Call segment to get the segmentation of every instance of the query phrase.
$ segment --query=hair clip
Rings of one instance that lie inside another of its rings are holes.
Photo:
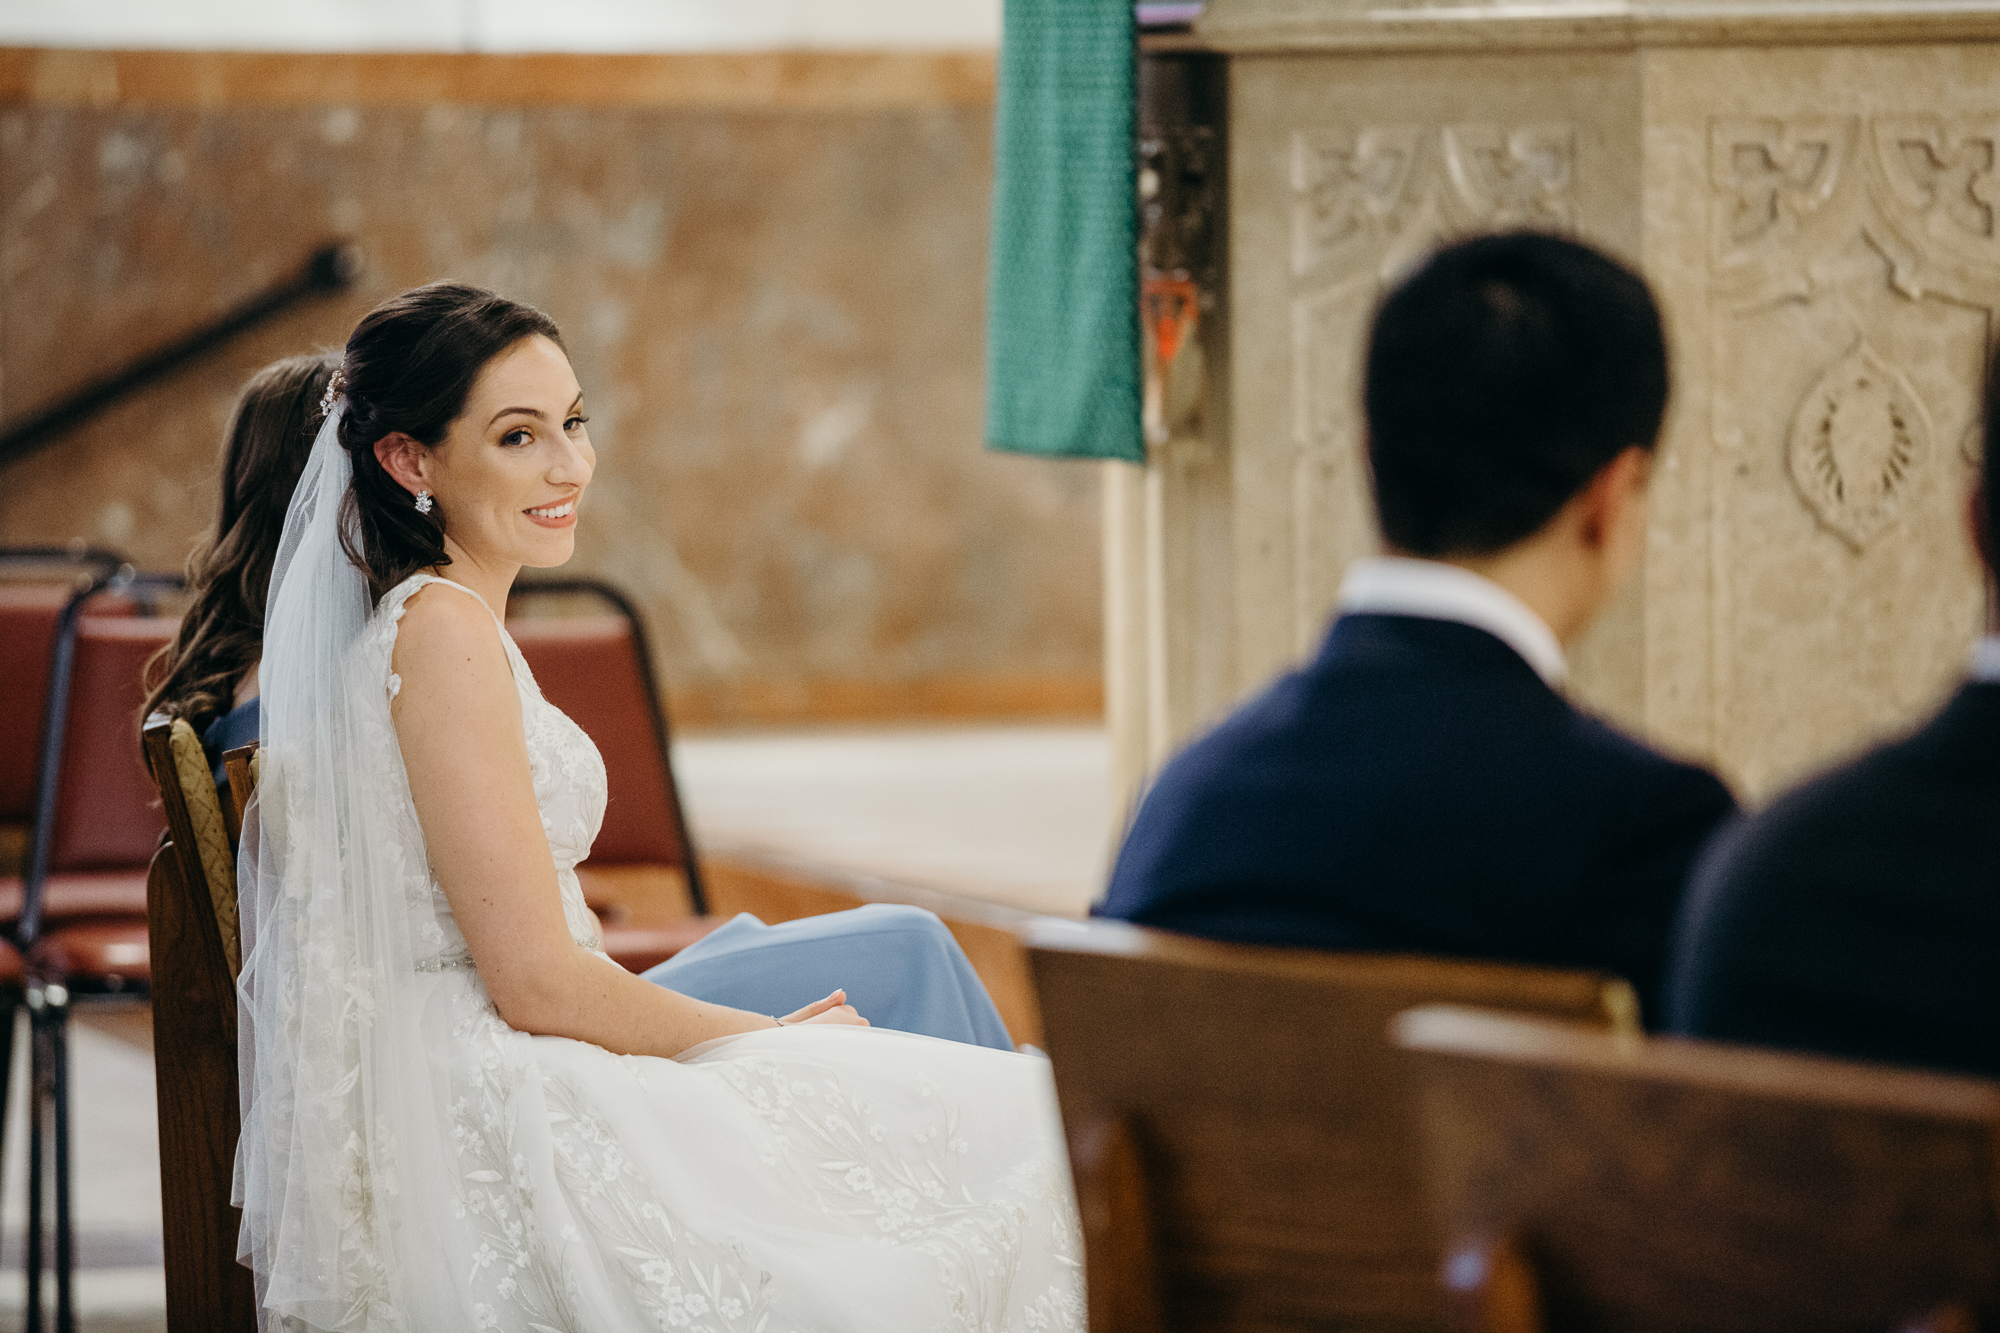
[[[346,382],[343,368],[336,368],[329,380],[319,405],[321,417],[327,416],[335,403],[344,391]]]

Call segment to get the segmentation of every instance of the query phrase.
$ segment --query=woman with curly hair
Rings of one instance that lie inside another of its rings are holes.
[[[202,738],[219,785],[224,781],[220,755],[259,738],[258,665],[261,658],[267,591],[288,504],[308,458],[322,416],[320,402],[339,360],[331,355],[292,356],[264,367],[244,386],[227,428],[222,459],[220,508],[215,528],[199,543],[186,568],[194,599],[175,641],[148,662],[146,716],[158,712],[185,718]]]

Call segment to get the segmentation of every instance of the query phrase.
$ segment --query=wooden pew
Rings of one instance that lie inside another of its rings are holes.
[[[1449,1007],[1425,1007],[1398,1017],[1394,1027],[1417,1089],[1428,1173],[1451,1248],[1441,1275],[1457,1329],[1475,1333],[1887,1333],[1891,1330],[1964,1330],[2000,1322],[2000,1083],[1747,1048],[1663,1039],[1617,1038],[1544,1021]]]
[[[1338,954],[1223,944],[1107,922],[1040,920],[1028,932],[1028,957],[1070,1147],[1085,1234],[1091,1333],[1243,1333],[1314,1329],[1435,1330],[1444,1322],[1434,1274],[1443,1246],[1424,1209],[1414,1130],[1398,1057],[1384,1035],[1390,1017],[1410,1006],[1443,998],[1558,1016],[1610,1030],[1636,1031],[1636,1006],[1629,985],[1607,975],[1407,956]]]

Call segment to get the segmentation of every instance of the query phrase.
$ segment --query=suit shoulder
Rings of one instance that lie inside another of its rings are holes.
[[[1727,811],[1735,809],[1735,801],[1727,786],[1706,766],[1666,754],[1595,715],[1573,710],[1568,730],[1572,743],[1604,777],[1650,794],[1676,796],[1688,801],[1716,805]]]
[[[1887,744],[1843,763],[1784,792],[1759,811],[1738,821],[1714,850],[1711,869],[1732,878],[1762,864],[1794,864],[1802,851],[1823,848],[1829,839],[1836,843],[1878,826],[1922,784],[1908,740]]]

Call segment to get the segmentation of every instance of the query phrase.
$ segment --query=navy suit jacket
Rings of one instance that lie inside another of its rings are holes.
[[[1968,685],[1924,728],[1794,790],[1757,815],[1732,825],[1705,856],[1688,899],[1674,958],[1670,1015],[1674,1028],[1693,1035],[2000,1076],[2000,684]]]
[[[1605,969],[1630,979],[1650,1020],[1656,1014],[1664,957],[1685,878],[1701,844],[1735,807],[1725,787],[1705,770],[1668,759],[1567,704],[1511,647],[1483,630],[1455,622],[1378,614],[1340,616],[1315,661],[1284,677],[1166,765],[1136,815],[1097,914],[1217,939],[1347,950],[1407,951]]]

